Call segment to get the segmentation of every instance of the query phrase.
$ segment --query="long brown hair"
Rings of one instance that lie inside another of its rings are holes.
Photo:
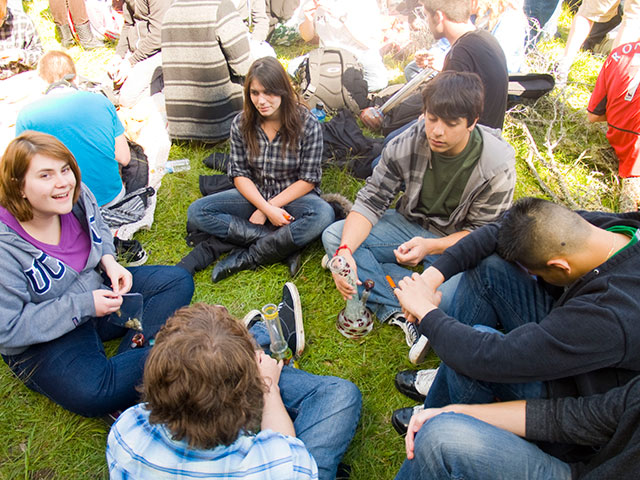
[[[244,87],[244,99],[243,116],[240,127],[247,149],[249,161],[256,158],[259,153],[259,148],[256,131],[256,125],[261,116],[251,100],[250,89],[254,79],[261,83],[268,94],[281,96],[280,113],[281,126],[280,132],[283,142],[282,156],[284,157],[286,150],[295,151],[303,127],[301,119],[299,98],[292,86],[286,72],[278,60],[272,57],[265,57],[255,61],[251,66],[245,80]]]
[[[253,433],[260,430],[263,407],[263,395],[267,388],[258,368],[255,356],[255,345],[246,328],[229,314],[224,307],[198,303],[180,309],[169,319],[159,332],[145,364],[142,389],[143,397],[150,412],[150,423],[165,425],[175,440],[184,440],[193,448],[210,449],[220,445],[231,445],[242,432]]]
[[[68,148],[54,136],[44,133],[33,131],[25,131],[9,143],[2,157],[0,165],[0,204],[4,207],[20,222],[33,220],[33,210],[31,204],[23,195],[25,177],[34,156],[38,154],[62,161],[68,164],[76,179],[76,184],[73,194],[73,204],[78,200],[81,189],[81,173],[75,158]]]

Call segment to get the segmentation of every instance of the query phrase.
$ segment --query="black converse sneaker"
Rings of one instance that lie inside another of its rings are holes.
[[[144,264],[148,260],[148,255],[138,240],[124,240],[114,237],[113,241],[115,247],[118,260],[127,266],[139,266]]]
[[[247,313],[244,317],[242,321],[242,322],[248,330],[249,329],[257,322],[262,320],[261,312],[259,310],[255,309]]]
[[[397,314],[393,316],[389,322],[391,325],[395,325],[401,328],[405,335],[406,344],[410,347],[409,356],[409,360],[414,364],[418,364],[422,362],[428,353],[430,344],[427,338],[419,333],[416,326],[413,322],[409,322],[401,315]]]
[[[409,359],[412,363],[417,365],[423,362],[428,352],[430,347],[430,343],[427,337],[423,335],[419,335],[419,337],[415,343],[411,347],[409,353]]]
[[[295,358],[299,358],[304,349],[305,343],[305,339],[301,303],[299,293],[295,285],[291,282],[287,282],[283,287],[282,300],[278,307],[281,324],[284,337]]]

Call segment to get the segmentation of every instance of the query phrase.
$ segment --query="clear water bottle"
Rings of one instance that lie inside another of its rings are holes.
[[[315,108],[311,109],[311,113],[317,118],[319,122],[324,122],[326,117],[326,113],[324,109],[324,104],[321,102],[317,102]]]
[[[182,171],[186,171],[190,170],[190,162],[188,158],[182,158],[182,159],[166,161],[165,166],[165,171],[168,173],[173,173]]]

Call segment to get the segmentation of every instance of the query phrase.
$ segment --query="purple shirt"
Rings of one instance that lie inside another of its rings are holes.
[[[78,272],[82,271],[86,265],[91,246],[89,237],[82,227],[78,220],[72,212],[60,216],[61,226],[61,234],[59,244],[53,245],[41,242],[29,235],[11,213],[0,205],[0,220],[16,232],[21,237],[28,242],[45,253],[61,261]]]

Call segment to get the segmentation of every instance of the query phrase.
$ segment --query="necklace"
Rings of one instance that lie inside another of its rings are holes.
[[[616,246],[616,240],[617,236],[615,233],[614,236],[612,238],[612,244],[611,248],[608,253],[606,259],[608,260],[612,255]]]

